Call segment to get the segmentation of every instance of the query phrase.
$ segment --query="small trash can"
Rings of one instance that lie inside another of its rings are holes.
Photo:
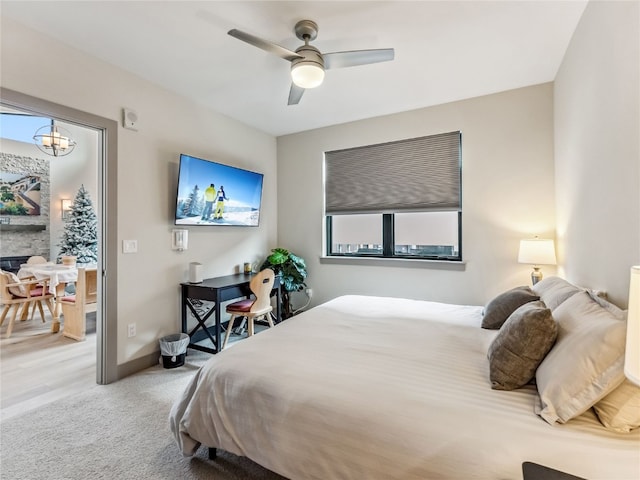
[[[159,339],[162,359],[164,368],[170,369],[182,366],[185,362],[185,357],[190,338],[188,334],[182,333],[178,334],[168,335]]]

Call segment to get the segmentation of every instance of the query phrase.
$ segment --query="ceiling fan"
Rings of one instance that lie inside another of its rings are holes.
[[[318,25],[310,20],[302,20],[296,23],[294,30],[297,38],[305,42],[295,52],[250,34],[234,29],[230,30],[228,34],[238,39],[276,55],[291,62],[291,72],[292,82],[289,95],[288,105],[298,104],[305,90],[309,88],[315,88],[321,84],[324,78],[325,70],[389,61],[394,59],[394,48],[349,51],[326,53],[322,53],[308,42],[316,39],[318,32]]]

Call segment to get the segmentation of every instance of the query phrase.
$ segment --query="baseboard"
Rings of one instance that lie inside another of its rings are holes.
[[[159,364],[160,351],[157,352],[132,360],[123,364],[119,364],[117,368],[117,380],[119,380],[145,369]]]

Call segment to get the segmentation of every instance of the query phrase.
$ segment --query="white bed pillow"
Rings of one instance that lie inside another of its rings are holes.
[[[584,290],[559,277],[552,276],[544,278],[533,286],[532,289],[552,312],[561,304],[569,298],[579,292]]]
[[[615,389],[600,401],[594,405],[594,409],[601,423],[608,429],[625,434],[635,428],[640,427],[640,388],[626,379],[622,384]]]
[[[536,371],[536,382],[541,404],[535,411],[550,424],[557,422],[564,423],[586,411],[621,384],[624,379],[623,369],[626,333],[626,323],[615,317],[591,299],[587,292],[582,291],[573,295],[558,306],[552,315],[558,324],[558,336],[555,344]]]
[[[616,305],[608,301],[606,295],[599,294],[591,290],[587,290],[588,293],[593,300],[616,317],[621,320],[626,320],[627,311],[620,308]]]

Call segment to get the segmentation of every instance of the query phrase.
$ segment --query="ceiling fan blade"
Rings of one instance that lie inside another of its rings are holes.
[[[286,60],[291,61],[298,59],[305,58],[296,53],[278,45],[267,41],[245,32],[240,31],[236,29],[228,30],[228,36],[229,35],[280,57]]]
[[[331,69],[362,65],[390,61],[394,59],[394,48],[382,49],[361,50],[327,53],[323,54],[324,65],[325,69]]]
[[[304,88],[300,87],[293,83],[291,85],[288,102],[288,105],[294,105],[298,104],[305,90]]]

